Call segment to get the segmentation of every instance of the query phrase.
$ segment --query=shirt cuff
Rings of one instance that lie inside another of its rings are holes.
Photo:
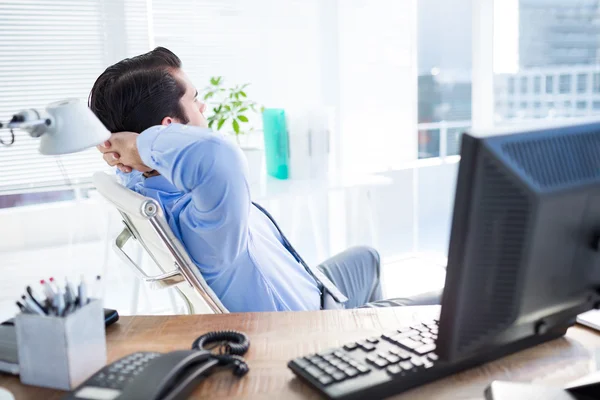
[[[165,127],[166,126],[154,126],[145,130],[137,137],[136,144],[141,158],[145,165],[153,169],[160,167],[160,163],[152,155],[152,148],[155,141],[158,136]]]

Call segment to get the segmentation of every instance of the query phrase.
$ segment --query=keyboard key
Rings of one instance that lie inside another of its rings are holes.
[[[412,328],[410,327],[403,327],[399,329],[398,328],[398,333],[405,333],[412,330]]]
[[[412,357],[411,353],[408,352],[402,349],[398,349],[400,350],[395,354],[403,361],[410,359]]]
[[[375,344],[379,343],[379,339],[376,337],[372,337],[367,339],[367,342],[374,344]]]
[[[415,352],[416,352],[421,355],[434,351],[436,349],[436,345],[433,343],[429,344],[426,344],[422,346],[415,349],[414,348]]]
[[[376,355],[382,358],[386,358],[388,355],[388,353],[386,352],[381,351],[377,353],[376,354]]]
[[[377,358],[374,363],[377,367],[382,368],[386,367],[389,363],[386,359],[381,358]]]
[[[434,365],[433,363],[427,360],[425,360],[423,366],[425,369],[429,369],[433,367]]]
[[[323,357],[326,361],[330,362],[337,359],[333,354],[330,354]]]
[[[386,358],[387,361],[392,364],[398,363],[400,360],[400,358],[398,356],[389,354]]]
[[[343,371],[347,376],[352,378],[353,377],[357,376],[359,372],[358,371],[357,369],[351,367],[343,370]]]
[[[344,363],[344,362],[338,359],[333,359],[335,360],[330,361],[330,364],[336,367],[337,367],[342,364]]]
[[[348,363],[343,362],[338,365],[337,366],[338,369],[343,370],[351,367],[350,366]]]
[[[337,372],[332,375],[332,378],[337,382],[344,380],[346,377],[346,376],[343,372],[339,371],[341,372]]]
[[[336,357],[341,358],[342,358],[346,355],[342,352],[340,351],[336,351],[333,353]]]
[[[410,331],[399,334],[394,337],[394,339],[399,340],[404,338],[408,338],[418,336],[420,335],[420,332],[417,330],[410,330]]]
[[[345,350],[350,351],[352,351],[358,348],[358,344],[354,342],[352,343],[350,343],[343,346]]]
[[[323,375],[323,373],[321,370],[314,366],[310,366],[305,369],[305,370],[310,376],[316,379],[317,379]]]
[[[318,378],[319,382],[320,383],[324,386],[331,384],[333,382],[333,378],[329,376],[325,375],[322,376]]]
[[[299,367],[304,369],[305,368],[311,364],[305,359],[303,358],[298,358],[294,360],[294,363],[299,366]],[[130,371],[128,371],[129,373],[132,369],[130,370],[131,366],[126,368]]]
[[[409,338],[408,338],[398,341],[399,346],[400,345],[402,345],[402,346],[412,350],[422,346],[422,344],[413,340]]]
[[[421,325],[422,326],[416,326],[412,328],[420,332],[429,332],[429,328]]]
[[[405,361],[398,364],[403,370],[408,371],[412,370],[414,367],[409,361]]]
[[[423,366],[424,362],[421,358],[417,357],[413,357],[412,359],[411,357],[410,363],[417,367]]]
[[[316,354],[322,358],[327,358],[325,357],[333,356],[333,350],[326,350]]]
[[[431,338],[432,336],[433,335],[429,332],[422,332],[420,336],[424,338]]]
[[[316,356],[312,356],[307,359],[312,363],[315,364],[320,361],[321,361],[321,358],[320,358]]]
[[[360,364],[355,366],[358,371],[362,374],[368,373],[370,370],[371,369],[362,364]]]
[[[391,365],[387,367],[386,371],[392,375],[396,375],[402,372],[402,368],[398,365]]]
[[[325,373],[327,373],[329,375],[333,375],[338,370],[334,367],[332,366],[328,366],[323,369]]]
[[[426,357],[432,361],[437,361],[439,357],[438,356],[436,353],[429,353]]]
[[[323,369],[328,366],[330,365],[326,362],[327,361],[321,360],[318,362],[314,364],[321,369]]]
[[[435,343],[435,340],[431,338],[425,338],[421,339],[421,342],[425,344],[428,344]]]
[[[375,350],[375,346],[373,344],[366,342],[368,343],[361,343],[360,346],[364,351],[369,352]]]
[[[375,354],[370,354],[367,358],[366,357],[367,361],[374,363],[379,357]]]

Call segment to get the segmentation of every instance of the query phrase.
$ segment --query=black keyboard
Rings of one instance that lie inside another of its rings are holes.
[[[438,320],[429,321],[387,332],[380,336],[346,344],[342,348],[329,350],[294,359],[288,363],[288,367],[296,374],[327,397],[333,399],[343,399],[380,398],[399,393],[458,371],[446,363],[438,362],[438,357],[435,352],[438,332]]]

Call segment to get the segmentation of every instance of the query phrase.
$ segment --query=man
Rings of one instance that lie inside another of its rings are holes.
[[[127,187],[160,203],[170,227],[187,250],[208,284],[226,307],[232,312],[257,311],[314,310],[325,308],[357,307],[381,299],[379,253],[368,247],[352,248],[315,268],[306,265],[290,244],[267,212],[251,201],[247,178],[246,160],[238,147],[222,136],[208,129],[204,112],[207,106],[198,99],[198,92],[183,71],[178,57],[167,49],[159,47],[150,52],[118,63],[108,68],[96,81],[89,97],[89,107],[113,134],[110,140],[99,147],[106,162],[129,175],[125,178]]]

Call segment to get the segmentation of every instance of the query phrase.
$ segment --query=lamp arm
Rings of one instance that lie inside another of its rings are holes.
[[[52,117],[48,113],[39,111],[35,109],[27,109],[13,115],[12,119],[7,123],[0,122],[0,129],[9,129],[11,133],[11,139],[9,142],[5,142],[0,139],[0,144],[8,146],[12,145],[15,140],[13,129],[19,129],[28,132],[31,137],[37,138],[41,136],[52,128],[54,122]]]

